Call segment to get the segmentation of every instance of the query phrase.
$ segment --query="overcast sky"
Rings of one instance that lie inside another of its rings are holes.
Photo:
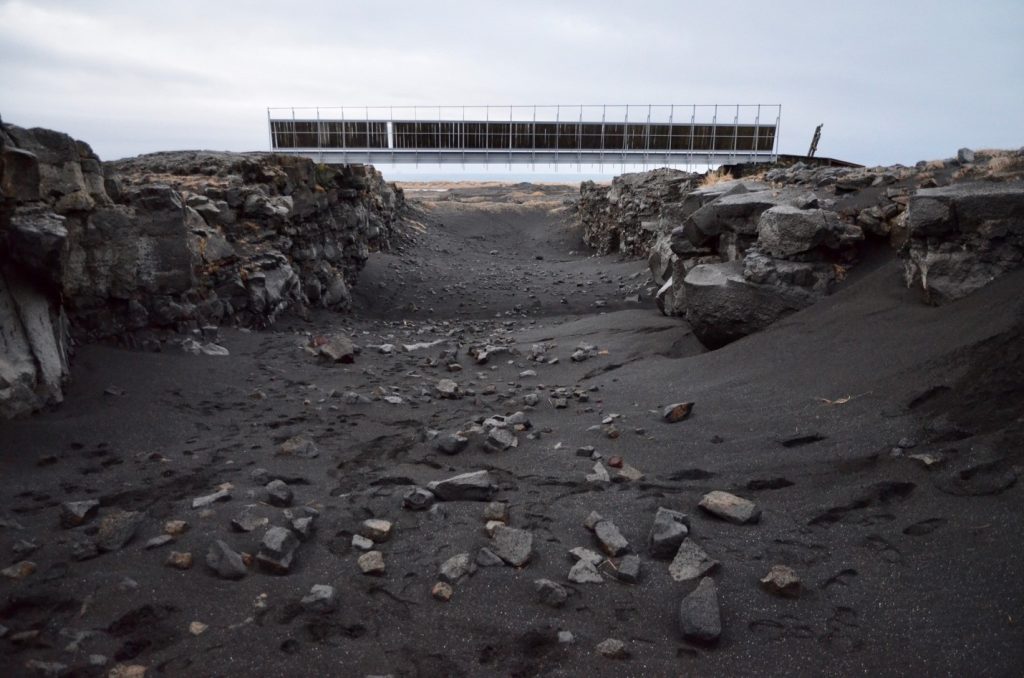
[[[56,128],[89,142],[104,160],[167,149],[265,150],[268,145],[266,106],[587,103],[782,103],[781,152],[805,154],[816,123],[825,123],[818,154],[869,164],[905,163],[951,156],[960,147],[1024,147],[1024,0],[859,0],[855,2],[745,1],[696,2],[432,1],[269,2],[105,0],[0,0],[0,113],[6,123]]]

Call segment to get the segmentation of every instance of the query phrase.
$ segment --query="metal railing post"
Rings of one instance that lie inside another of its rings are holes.
[[[780,134],[781,112],[782,105],[780,104],[777,109],[777,116],[775,130],[773,162],[778,163],[778,150],[780,147]]]
[[[509,108],[509,170],[512,166],[513,152],[514,123],[513,120],[514,107],[510,105]]]
[[[625,169],[626,157],[626,152],[628,144],[629,134],[629,105],[626,104],[625,118],[623,126],[623,137],[622,164],[623,169]]]
[[[319,107],[317,107],[316,110],[317,137],[318,159],[321,164],[323,161],[323,145],[320,114]]]
[[[696,105],[693,105],[692,109],[690,125],[690,136],[688,150],[688,165],[687,167],[688,171],[692,171],[693,159],[694,141],[695,121]]]
[[[269,106],[267,109],[268,130],[270,145],[270,150],[274,151],[276,146],[275,141],[275,134],[273,125],[273,121],[271,115],[271,110]]]
[[[342,125],[341,129],[342,135],[343,163],[347,163],[347,155],[348,151],[347,146],[347,124],[345,116],[345,109],[343,105],[341,108],[341,117]]]
[[[711,154],[712,158],[717,151],[717,115],[718,107],[717,103],[714,107],[713,120],[713,129],[712,133]],[[708,169],[710,169],[710,161],[708,164]]]
[[[672,149],[674,133],[674,105],[671,105],[670,110],[670,114],[666,144],[666,152],[665,159],[666,165],[672,166],[669,159]]]
[[[556,105],[556,119],[555,140],[556,144],[555,153],[555,165],[557,168],[559,154],[560,144],[560,105]]]
[[[652,105],[649,104],[645,128],[645,143],[643,168],[646,170],[648,162],[649,154],[650,129],[651,121],[651,113]]]
[[[605,146],[605,136],[606,114],[606,109],[607,105],[603,103],[602,108],[601,128],[600,149],[600,162],[599,166],[603,171],[603,165]]]
[[[582,133],[583,111],[583,106],[581,103],[580,108],[577,130],[577,159],[578,171],[582,171]]]
[[[292,148],[295,149],[298,147],[297,141],[296,122],[295,111],[294,106],[291,110],[292,118],[292,140],[293,144]]]
[[[536,120],[537,106],[533,105],[532,139],[531,148],[532,157],[531,168],[535,170],[536,162],[536,152],[537,148],[536,141]]]
[[[752,150],[750,160],[753,161],[755,157],[754,152],[759,150],[760,143],[759,136],[759,125],[761,106],[762,105],[758,104],[755,120],[754,138],[752,144]]]
[[[736,112],[734,118],[734,123],[733,146],[730,158],[731,163],[735,163],[737,155],[738,127],[740,105],[736,104]]]

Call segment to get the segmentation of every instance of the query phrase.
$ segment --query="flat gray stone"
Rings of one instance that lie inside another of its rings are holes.
[[[250,532],[258,528],[263,527],[269,524],[269,518],[257,514],[252,507],[247,507],[229,522],[233,530],[240,532]]]
[[[596,648],[599,654],[609,659],[621,660],[629,658],[630,654],[624,643],[620,640],[613,638],[608,638],[597,645]]]
[[[732,523],[737,524],[755,523],[759,521],[761,513],[760,509],[752,502],[727,492],[721,491],[712,491],[704,496],[699,504],[701,508],[715,516]]]
[[[587,584],[589,583],[600,584],[604,582],[604,578],[600,573],[595,563],[589,560],[581,559],[573,565],[568,574],[569,581],[581,584]]]
[[[277,479],[268,483],[265,487],[268,503],[277,507],[287,507],[291,506],[293,499],[293,491],[283,480]]]
[[[384,574],[386,567],[383,555],[380,551],[373,550],[363,554],[358,558],[357,563],[362,573],[368,575],[380,575]]]
[[[570,556],[577,560],[585,560],[595,565],[598,565],[605,560],[604,556],[597,552],[583,547],[575,547],[569,550]]]
[[[315,442],[304,436],[293,436],[281,444],[279,448],[279,454],[286,456],[294,456],[309,459],[316,458],[319,454],[319,450]]]
[[[162,546],[174,541],[174,537],[167,534],[163,534],[152,538],[147,541],[144,548],[148,550]]]
[[[82,500],[84,501],[65,502],[61,504],[60,509],[61,513],[60,518],[61,525],[66,528],[72,527],[76,527],[83,524],[94,516],[100,504],[98,500]]]
[[[417,487],[409,490],[403,495],[402,504],[403,508],[413,511],[421,511],[428,510],[434,503],[437,498],[434,493],[426,489]]]
[[[361,535],[377,543],[382,543],[389,540],[393,531],[393,522],[383,519],[371,518],[363,521],[360,526],[359,530]]]
[[[529,561],[532,556],[533,535],[529,531],[505,526],[500,526],[495,529],[493,538],[494,552],[504,561],[513,567],[522,567]]]
[[[772,593],[781,596],[794,598],[799,596],[801,592],[801,580],[795,571],[790,567],[783,565],[774,565],[766,576],[760,580],[763,588]]]
[[[595,525],[594,529],[594,533],[602,548],[609,555],[615,557],[624,554],[630,550],[629,544],[616,526],[610,520],[602,520]]]
[[[230,490],[222,489],[211,494],[199,497],[193,499],[192,504],[193,509],[205,508],[217,502],[230,500],[231,496]]]
[[[628,554],[621,559],[618,564],[615,575],[619,580],[629,583],[638,583],[641,575],[641,562],[639,556],[632,554]]]
[[[311,612],[320,613],[327,613],[337,609],[337,603],[335,588],[329,585],[318,584],[313,585],[309,593],[301,599],[301,604],[304,609]]]
[[[441,481],[434,481],[428,484],[428,489],[443,501],[490,501],[497,492],[497,487],[488,471],[484,470],[461,474]]]
[[[435,387],[435,393],[439,398],[446,399],[457,399],[462,397],[462,390],[457,383],[453,380],[445,378],[438,381]]]
[[[510,430],[506,428],[493,428],[488,432],[484,442],[484,448],[490,451],[504,451],[518,447],[518,440],[515,434]]]
[[[566,602],[570,593],[565,587],[549,579],[536,579],[534,585],[540,602],[554,608],[561,608]]]
[[[447,455],[455,455],[462,451],[468,446],[469,440],[467,437],[458,433],[447,433],[441,435],[435,440],[434,445],[435,449]]]
[[[117,510],[105,516],[100,522],[99,529],[95,541],[98,549],[102,552],[116,551],[124,547],[134,536],[144,517],[142,513],[138,512]]]
[[[478,552],[475,560],[477,565],[481,567],[487,567],[504,566],[504,561],[490,549],[486,547],[482,547]]]
[[[680,512],[665,508],[659,507],[656,514],[648,539],[648,552],[651,557],[657,559],[671,559],[678,550],[680,544],[685,540],[689,533],[689,520],[688,516]]]
[[[439,579],[450,584],[455,584],[463,578],[472,574],[477,570],[476,565],[471,557],[469,553],[462,553],[451,557],[444,562],[439,569]]]
[[[697,544],[691,539],[687,539],[681,544],[675,557],[669,566],[669,573],[672,579],[678,582],[692,581],[701,577],[715,568],[720,563],[713,559]]]
[[[263,538],[256,559],[264,568],[274,573],[283,574],[288,572],[300,543],[295,534],[287,528],[275,526],[268,529]]]
[[[495,521],[508,522],[508,504],[505,502],[490,502],[485,506],[483,514],[484,519],[488,521]]]
[[[248,571],[240,554],[236,552],[224,541],[218,540],[211,544],[207,552],[206,559],[207,565],[216,572],[218,576],[224,579],[237,580],[246,576]]]
[[[717,642],[722,630],[719,604],[717,593],[717,587],[711,577],[703,577],[695,590],[681,600],[678,617],[680,630],[684,639],[696,643],[709,644]]]

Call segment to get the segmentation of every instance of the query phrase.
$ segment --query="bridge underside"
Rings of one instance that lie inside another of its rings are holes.
[[[441,118],[442,109],[435,109],[439,119],[370,118],[368,108],[364,119],[325,117],[315,108],[316,117],[284,117],[277,117],[268,109],[271,147],[274,152],[302,155],[324,163],[419,164],[499,164],[520,165],[543,164],[712,164],[773,161],[777,154],[778,111],[774,109],[771,122],[762,123],[762,106],[755,106],[747,122],[741,122],[741,106],[729,107],[729,123],[719,122],[719,107],[707,107],[711,120],[698,122],[698,107],[679,107],[680,117],[688,118],[687,122],[675,122],[676,107],[659,107],[668,110],[668,120],[659,120],[654,106],[646,106],[644,122],[629,121],[630,107],[625,107],[625,120],[609,120],[607,107],[555,107],[555,120],[538,119],[536,106],[531,120],[513,118],[515,107],[507,107],[504,119],[494,119],[495,108],[486,107],[487,119]],[[584,108],[598,108],[600,122],[585,119]],[[350,109],[336,109],[344,116],[356,113]],[[571,112],[576,119],[558,119]],[[423,116],[422,109],[412,109],[417,116]]]

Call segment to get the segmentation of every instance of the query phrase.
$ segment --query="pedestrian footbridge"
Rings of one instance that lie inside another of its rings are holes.
[[[514,165],[603,164],[676,165],[772,162],[777,158],[781,105],[606,105],[459,106],[267,108],[270,142],[273,152],[301,155],[328,164],[357,163],[380,164],[499,164]]]

